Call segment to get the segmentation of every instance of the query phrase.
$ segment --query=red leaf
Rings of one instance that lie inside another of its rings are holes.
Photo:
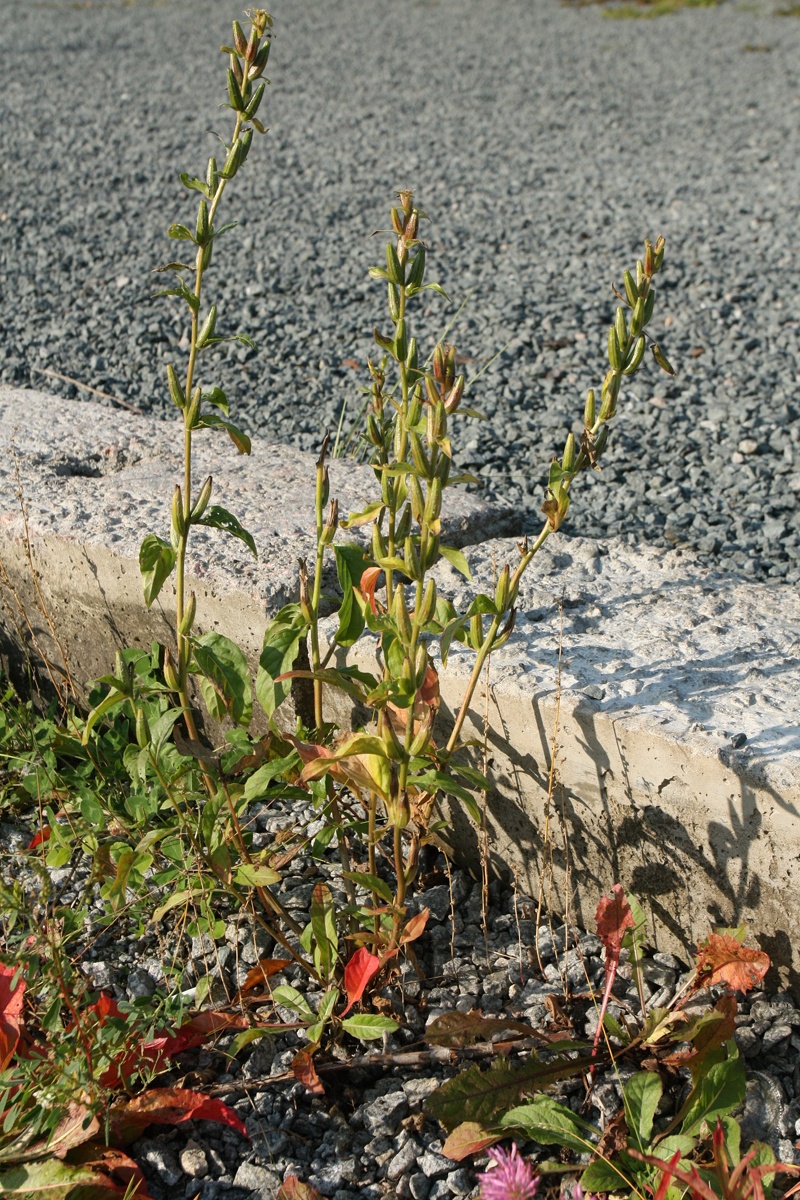
[[[26,848],[27,850],[31,850],[35,848],[39,845],[49,840],[51,836],[51,830],[49,826],[45,826],[36,833]]]
[[[277,1194],[276,1200],[323,1200],[321,1194],[311,1185],[300,1181],[297,1176],[287,1176]]]
[[[377,615],[377,604],[375,598],[375,592],[378,580],[383,569],[379,567],[372,567],[367,569],[363,572],[357,589],[364,599],[368,600],[373,614]]]
[[[144,1175],[136,1163],[121,1150],[94,1143],[90,1143],[74,1150],[69,1155],[70,1164],[81,1164],[97,1170],[107,1177],[111,1194],[122,1194],[136,1200],[150,1200]],[[82,1193],[79,1188],[70,1192],[70,1200],[79,1200]]]
[[[477,1122],[467,1121],[457,1126],[448,1136],[442,1148],[442,1154],[447,1157],[456,1161],[460,1161],[469,1156],[478,1153],[501,1140],[506,1135],[503,1131],[493,1132]]]
[[[180,1088],[154,1089],[132,1099],[113,1105],[110,1111],[110,1130],[113,1141],[118,1144],[127,1145],[136,1140],[150,1124],[176,1125],[189,1120],[211,1120],[227,1125],[247,1137],[245,1126],[233,1110],[222,1102],[202,1093]]]
[[[733,935],[712,933],[698,948],[696,955],[698,975],[697,986],[707,987],[723,984],[735,991],[744,993],[758,986],[770,967],[770,958],[764,951],[745,946]]]
[[[264,958],[259,960],[256,966],[249,971],[240,990],[240,995],[257,987],[263,987],[269,977],[283,970],[291,964],[292,960],[269,958]]]
[[[0,1070],[4,1069],[12,1059],[18,1043],[20,1031],[20,1018],[26,985],[18,969],[0,962]],[[12,982],[18,974],[16,985],[12,988]]]
[[[380,959],[369,951],[366,946],[362,946],[353,955],[346,965],[344,971],[344,984],[348,999],[348,1003],[342,1017],[360,1000],[369,981],[377,972],[380,968]]]
[[[623,939],[626,929],[635,927],[633,915],[621,884],[615,883],[611,890],[611,895],[601,899],[596,910],[597,933],[603,943],[606,953],[606,974],[610,968],[610,960],[618,962]]]
[[[312,1051],[307,1050],[300,1050],[294,1057],[291,1064],[291,1069],[296,1078],[313,1094],[324,1095],[324,1089],[315,1068]]]
[[[412,942],[416,940],[422,935],[430,915],[430,910],[427,907],[417,914],[405,925],[400,938],[400,943],[404,944]]]

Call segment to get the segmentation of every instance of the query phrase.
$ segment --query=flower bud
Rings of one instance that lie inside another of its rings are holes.
[[[506,609],[508,604],[510,591],[510,569],[507,563],[501,572],[496,586],[495,603],[498,613],[503,613]]]
[[[399,209],[394,206],[391,210],[391,221],[394,232],[399,236],[403,234],[405,226],[402,215]]]
[[[427,524],[432,524],[438,520],[441,514],[442,502],[442,481],[438,478],[434,478],[429,485],[427,498],[424,511],[424,519]]]
[[[410,536],[405,539],[404,546],[404,552],[405,572],[411,580],[418,581],[421,575],[419,556],[415,544]]]
[[[213,476],[208,476],[201,488],[199,495],[190,515],[190,522],[196,522],[201,518],[207,506],[211,496],[213,483]]]
[[[575,439],[571,431],[567,437],[565,444],[561,465],[564,472],[567,473],[571,472],[574,468],[576,456],[576,448]]]
[[[150,742],[150,730],[146,715],[142,708],[136,708],[135,734],[138,747],[143,750],[147,748]]]
[[[632,273],[628,270],[626,270],[623,277],[626,296],[631,307],[635,306],[637,300],[639,295],[637,287]]]
[[[654,253],[652,244],[649,240],[645,240],[644,269],[645,275],[649,277],[653,275],[654,261]]]
[[[196,595],[193,590],[190,594],[189,599],[185,607],[183,615],[179,625],[179,633],[183,636],[187,636],[190,632],[193,626],[196,614]]]
[[[395,622],[400,640],[406,646],[412,638],[412,627],[405,599],[403,587],[397,587],[394,592],[392,607],[392,616]]]
[[[233,38],[233,43],[238,55],[244,55],[247,45],[247,40],[238,19],[232,22]]]
[[[661,268],[663,261],[665,246],[665,240],[663,236],[659,236],[656,241],[654,251],[654,260],[653,273],[657,273]]]
[[[409,427],[413,427],[419,422],[422,411],[422,404],[420,388],[417,384],[412,394],[408,412],[407,422]]]
[[[418,622],[421,626],[425,626],[430,622],[434,615],[436,607],[437,595],[436,583],[432,578],[427,581],[426,587],[417,617]]]
[[[196,387],[193,392],[188,407],[184,410],[186,427],[190,429],[194,429],[200,414],[202,393],[200,387]]]
[[[409,476],[409,495],[413,517],[416,522],[421,524],[425,510],[425,500],[420,483],[419,478],[415,475]]]
[[[185,394],[181,387],[174,368],[171,364],[167,364],[167,374],[170,396],[173,402],[181,411],[185,405]]]
[[[594,389],[589,389],[587,396],[584,412],[584,424],[587,429],[591,429],[595,423],[595,394]]]
[[[172,502],[172,527],[177,537],[180,538],[184,536],[186,532],[186,525],[183,508],[181,489],[179,485],[176,485],[173,495]]]
[[[165,649],[163,672],[166,685],[171,691],[176,692],[180,691],[180,685],[176,668],[169,648]]]

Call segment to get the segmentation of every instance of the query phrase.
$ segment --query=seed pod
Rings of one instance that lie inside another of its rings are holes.
[[[594,443],[594,452],[595,458],[601,457],[607,445],[609,434],[609,427],[604,424],[599,430]]]
[[[417,646],[415,665],[416,685],[417,689],[421,688],[424,683],[428,668],[429,662],[427,648],[424,643]]]
[[[483,643],[484,637],[482,615],[477,613],[470,619],[469,632],[469,645],[475,651],[479,650]]]
[[[452,464],[450,456],[443,454],[438,460],[435,473],[435,477],[442,481],[443,487],[447,484]]]
[[[171,364],[167,364],[167,370],[168,384],[171,398],[173,402],[181,411],[185,405],[185,394],[182,389],[179,382],[174,368]]]
[[[437,386],[436,381],[429,376],[425,376],[425,384],[427,399],[428,403],[432,405],[436,404],[440,397],[440,391]]]
[[[179,485],[176,485],[173,495],[172,502],[172,527],[177,537],[180,538],[184,536],[186,531],[186,525],[183,508],[181,489]]]
[[[458,376],[453,386],[449,392],[444,402],[446,412],[449,414],[457,410],[461,401],[465,384],[465,377],[463,374]]]
[[[516,620],[516,609],[512,609],[504,627],[500,630],[494,640],[492,649],[499,649],[508,641],[514,628]]]
[[[193,626],[196,614],[196,593],[192,591],[185,606],[183,616],[179,624],[179,633],[183,636],[187,636],[190,632]]]
[[[417,617],[420,626],[424,626],[428,624],[433,617],[436,609],[437,593],[436,582],[432,578],[427,581],[426,587]]]
[[[233,34],[233,43],[238,55],[244,55],[247,45],[247,40],[240,24],[237,20],[233,20],[232,24]]]
[[[373,558],[376,560],[384,559],[387,555],[387,548],[385,540],[377,523],[373,524],[371,549]]]
[[[418,384],[412,394],[408,412],[407,422],[410,428],[414,426],[420,421],[422,410],[421,390]]]
[[[213,241],[209,241],[206,246],[202,248],[202,258],[201,256],[202,267],[204,271],[210,264],[212,256],[213,245]]]
[[[185,426],[189,429],[195,428],[200,415],[202,394],[200,387],[196,387],[192,394],[190,402],[184,413]]]
[[[394,455],[397,461],[401,462],[405,461],[408,447],[408,434],[403,422],[395,421],[394,440]]]
[[[645,299],[643,327],[645,326],[650,322],[653,311],[655,299],[655,290],[651,288],[648,293]]]
[[[386,247],[387,274],[390,281],[398,286],[402,286],[405,281],[404,271],[401,266],[396,249],[390,241]]]
[[[427,524],[431,524],[439,519],[441,513],[442,501],[442,481],[435,477],[430,483],[424,513],[424,519]]]
[[[317,468],[317,489],[320,500],[320,506],[324,508],[328,501],[330,494],[330,487],[329,474],[327,466],[323,464],[319,464]]]
[[[330,504],[328,516],[321,534],[320,540],[323,545],[328,545],[333,542],[338,526],[339,521],[338,516],[339,509],[338,500],[334,499]]]
[[[141,707],[136,709],[135,734],[137,743],[140,749],[144,750],[150,745],[150,732],[149,725],[144,711]]]
[[[397,543],[404,543],[411,531],[412,525],[412,509],[410,504],[406,503],[403,508],[400,518],[396,526],[395,537]]]
[[[230,107],[239,113],[244,109],[244,103],[240,88],[233,68],[229,68],[227,75],[227,82]]]
[[[212,305],[206,318],[202,325],[198,334],[196,344],[198,349],[202,348],[214,334],[217,316],[217,305]]]
[[[196,225],[196,231],[195,240],[199,246],[204,246],[207,242],[209,233],[208,205],[206,199],[201,199],[199,203]]]
[[[587,396],[584,412],[584,424],[587,429],[591,429],[595,423],[595,394],[594,389],[589,389]]]
[[[411,757],[415,757],[419,756],[425,752],[431,740],[432,732],[430,725],[425,721],[419,729],[412,742],[410,748],[410,753]],[[416,863],[415,861],[413,875],[416,876]],[[408,876],[409,871],[405,872]]]
[[[258,52],[261,33],[263,32],[263,27],[259,29],[258,24],[254,21],[251,27],[249,39],[244,52],[244,55],[247,62],[252,62],[256,57]]]
[[[659,236],[656,241],[654,251],[654,259],[653,274],[657,273],[662,267],[665,247],[665,240],[663,236]]]
[[[626,296],[631,307],[635,306],[639,293],[633,276],[629,270],[626,270],[623,277]]]
[[[503,613],[506,609],[509,601],[510,589],[510,569],[507,563],[501,572],[496,586],[495,603],[498,613]]]
[[[599,421],[606,421],[611,419],[615,414],[619,388],[619,376],[615,371],[610,371],[604,380],[602,401],[599,416]]]
[[[639,335],[644,325],[644,314],[646,301],[646,297],[639,297],[631,315],[630,326],[631,337],[635,337]]]
[[[650,241],[646,238],[644,245],[645,245],[644,264],[644,271],[646,276],[651,277],[653,273],[654,261],[654,256],[653,247]]]
[[[418,360],[417,339],[413,337],[408,342],[408,348],[405,359],[406,367],[410,370],[416,371],[418,368]]]
[[[411,475],[409,479],[409,495],[411,503],[411,509],[415,521],[421,524],[425,510],[425,500],[420,483],[419,478],[415,475]]]
[[[171,691],[176,692],[180,690],[180,686],[177,671],[169,647],[165,650],[163,670],[164,678],[166,685]]]
[[[231,67],[237,83],[240,85],[240,90],[244,79],[244,75],[241,62],[239,60],[235,55],[232,55],[230,59]]]
[[[388,283],[388,299],[389,309],[392,321],[397,323],[400,318],[399,292],[396,285],[390,281]]]
[[[615,326],[613,325],[609,327],[608,342],[608,359],[613,369],[616,370],[622,366],[622,357]]]
[[[453,345],[449,345],[446,353],[444,382],[448,389],[452,386],[455,379],[456,357],[456,347]]]
[[[215,191],[218,185],[219,179],[217,168],[216,158],[212,156],[209,159],[207,167],[206,180],[207,185],[210,190]]]
[[[420,437],[416,432],[411,431],[409,435],[409,441],[412,455],[412,459],[417,470],[422,477],[428,480],[430,473],[430,462],[427,455]]]
[[[369,440],[374,446],[378,447],[382,445],[382,437],[378,423],[373,413],[367,414],[367,436]]]
[[[405,646],[410,642],[412,635],[412,626],[407,607],[403,587],[396,587],[392,605],[392,616],[395,622],[400,640]]]
[[[242,144],[241,140],[237,138],[228,151],[221,175],[226,180],[234,177],[239,166],[240,162],[242,148]]]
[[[413,210],[407,222],[405,233],[406,238],[409,242],[415,239],[418,231],[418,212]]]
[[[407,286],[421,287],[423,281],[425,268],[425,250],[424,246],[420,245],[410,265],[407,275]]]
[[[627,364],[623,372],[626,376],[633,375],[641,363],[644,354],[646,341],[644,335],[640,335],[633,347],[629,355]]]
[[[405,538],[404,547],[404,552],[405,572],[411,580],[418,581],[421,575],[419,556],[411,536]]]
[[[432,417],[432,427],[430,441],[435,444],[445,437],[447,430],[447,415],[444,402],[440,400],[434,408],[430,410]]]
[[[384,722],[382,732],[382,736],[387,752],[389,758],[396,762],[402,762],[405,757],[405,748],[399,740],[392,724],[391,718],[387,715]]]
[[[561,465],[564,472],[571,472],[574,468],[576,457],[576,446],[575,439],[571,431],[567,437],[565,444]]]
[[[408,349],[406,337],[406,323],[405,319],[400,319],[397,323],[394,344],[395,353],[396,357],[399,362],[404,362]]]
[[[213,483],[213,478],[209,475],[202,486],[196,502],[190,514],[190,523],[198,521],[203,514],[207,506],[211,496]]]
[[[438,535],[434,534],[428,536],[424,560],[421,556],[420,565],[423,574],[431,569],[438,557],[439,551],[440,539]]]
[[[263,81],[256,90],[245,111],[245,119],[251,121],[256,115],[263,99],[266,84]],[[247,150],[244,154],[246,157]]]
[[[248,154],[252,143],[253,133],[253,129],[247,129],[241,134],[240,145],[240,153],[237,168],[246,160]]]
[[[394,232],[399,236],[403,235],[405,228],[403,217],[399,209],[394,206],[391,210],[391,221]]]
[[[669,362],[658,344],[654,342],[651,345],[651,350],[656,361],[660,368],[671,376],[675,376],[676,372]]]
[[[618,308],[615,315],[615,328],[621,353],[623,353],[627,344],[628,338],[628,331],[624,308]]]
[[[645,275],[644,266],[640,259],[638,260],[636,266],[636,276],[637,288],[640,289],[645,279]]]
[[[435,347],[433,361],[434,379],[440,383],[444,380],[445,374],[445,354],[444,347],[440,342]]]

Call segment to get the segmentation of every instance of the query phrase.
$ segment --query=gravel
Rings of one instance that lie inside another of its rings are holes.
[[[667,261],[653,329],[680,373],[673,381],[651,366],[628,387],[604,471],[582,488],[572,527],[583,534],[641,539],[678,551],[689,548],[748,575],[796,581],[800,562],[799,335],[795,273],[800,180],[800,20],[775,15],[776,2],[687,10],[661,20],[608,21],[598,7],[564,7],[552,0],[444,0],[398,6],[386,0],[274,0],[276,41],[265,113],[271,132],[252,154],[224,211],[240,226],[219,245],[210,284],[225,327],[253,334],[260,348],[224,347],[207,381],[226,386],[245,427],[311,449],[347,403],[346,429],[360,407],[372,327],[385,322],[383,289],[366,277],[383,248],[369,233],[387,224],[387,204],[398,187],[410,184],[433,219],[427,230],[431,270],[452,296],[451,308],[434,296],[424,305],[420,335],[439,333],[468,292],[472,297],[454,332],[470,375],[486,370],[470,395],[488,421],[463,427],[460,462],[536,525],[546,465],[603,369],[605,330],[615,302],[609,286],[635,258],[643,235],[667,237]],[[213,144],[206,129],[226,130],[228,112],[218,110],[225,62],[215,52],[239,6],[204,0],[10,3],[0,2],[3,85],[0,100],[0,380],[87,396],[40,370],[58,371],[162,417],[167,411],[164,364],[181,359],[188,327],[178,302],[151,299],[154,267],[172,255],[164,229],[194,209],[177,180],[179,170],[201,171]]]

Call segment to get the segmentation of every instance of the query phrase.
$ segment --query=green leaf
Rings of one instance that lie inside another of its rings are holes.
[[[267,626],[260,658],[256,682],[256,696],[266,715],[270,718],[289,693],[292,684],[287,680],[276,681],[291,670],[297,657],[301,638],[305,636],[306,625],[297,604],[284,606]]]
[[[372,1040],[382,1037],[384,1033],[392,1033],[398,1029],[397,1022],[387,1017],[376,1014],[356,1014],[343,1019],[342,1024],[343,1029],[353,1036],[362,1040]]]
[[[244,542],[256,558],[258,557],[255,541],[250,533],[242,527],[237,518],[220,506],[212,505],[205,512],[202,518],[194,523],[198,525],[218,529]]]
[[[289,985],[279,985],[273,989],[272,994],[273,1001],[300,1014],[304,1017],[313,1021],[316,1017],[304,996],[296,989]]]
[[[318,882],[313,889],[310,911],[312,931],[316,946],[315,964],[322,979],[325,983],[330,979],[338,947],[338,939],[336,931],[336,919],[332,893],[327,885]]]
[[[280,874],[268,866],[262,865],[245,863],[238,866],[234,873],[235,882],[240,886],[249,887],[268,887],[279,883],[281,879]]]
[[[194,234],[184,225],[179,223],[173,223],[169,228],[167,232],[167,236],[173,239],[195,241]]]
[[[235,723],[247,727],[252,717],[252,694],[248,663],[241,649],[230,639],[216,632],[210,632],[197,639],[191,639],[193,653],[200,676],[200,686],[210,714],[217,721],[228,713]]]
[[[368,890],[377,894],[388,903],[393,903],[393,895],[391,890],[386,882],[378,877],[368,873],[352,871],[346,871],[342,873],[344,877],[351,880],[358,885]]]
[[[635,1186],[630,1174],[626,1174],[618,1165],[607,1160],[598,1158],[587,1166],[580,1180],[581,1186],[586,1193],[590,1192],[595,1193],[626,1192]]]
[[[299,757],[296,752],[292,753],[282,758],[275,759],[262,765],[245,782],[244,793],[245,799],[249,802],[259,799],[273,779],[283,776],[299,766]]]
[[[180,174],[180,178],[181,182],[187,189],[199,191],[207,198],[211,198],[211,190],[205,182],[184,172]]]
[[[467,560],[461,550],[451,547],[440,545],[439,549],[440,555],[450,562],[452,566],[464,576],[469,582],[472,578]]]
[[[472,793],[464,786],[459,783],[450,775],[442,771],[432,770],[419,775],[409,777],[408,783],[428,790],[441,790],[460,799],[467,809],[471,817],[477,824],[481,824],[481,811]]]
[[[224,430],[228,435],[240,454],[251,454],[251,439],[235,424],[217,415],[207,413],[201,417],[197,423],[196,428],[211,428]]]
[[[746,1075],[733,1039],[727,1043],[728,1057],[725,1061],[711,1065],[692,1090],[685,1107],[681,1133],[686,1136],[695,1137],[701,1135],[704,1123],[712,1130],[717,1118],[726,1115],[741,1102],[745,1095]]]
[[[579,1117],[568,1108],[547,1096],[538,1095],[528,1104],[513,1108],[502,1117],[499,1125],[523,1130],[528,1137],[545,1145],[558,1144],[580,1153],[590,1151],[599,1134],[597,1128]]]
[[[469,618],[466,614],[459,617],[455,617],[447,623],[442,634],[440,646],[440,652],[443,666],[446,667],[450,649],[453,639],[462,640],[462,634],[469,622]]]
[[[631,1077],[625,1085],[623,1091],[623,1100],[628,1128],[640,1151],[645,1152],[651,1138],[655,1113],[662,1094],[662,1083],[660,1077],[653,1071],[640,1071]]]
[[[335,638],[336,642],[343,647],[349,647],[357,641],[364,629],[365,622],[362,610],[355,598],[354,591],[359,585],[364,571],[371,564],[362,546],[345,543],[333,545],[333,549],[339,582],[343,596],[339,611],[339,625]]]
[[[202,399],[217,407],[227,416],[229,413],[229,404],[226,395],[222,389],[218,387],[214,387],[210,392],[203,392]]]
[[[126,702],[128,696],[116,691],[111,691],[101,702],[92,709],[87,718],[81,741],[84,745],[88,744],[93,729],[99,720],[121,704]]]
[[[142,541],[139,553],[139,566],[143,581],[143,588],[146,607],[149,608],[158,595],[164,583],[173,570],[176,559],[176,552],[170,544],[153,534],[148,534]]]

